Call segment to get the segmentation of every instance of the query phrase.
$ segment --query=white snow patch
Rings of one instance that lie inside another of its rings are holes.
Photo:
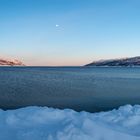
[[[117,110],[113,110],[111,111],[98,113],[78,112],[68,109],[62,110],[44,107],[29,107],[15,110],[11,110],[7,111],[0,110],[0,140],[140,140],[140,105],[131,106],[130,104],[125,106],[121,107]]]

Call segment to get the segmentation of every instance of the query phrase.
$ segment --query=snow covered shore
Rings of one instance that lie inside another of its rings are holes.
[[[56,109],[44,107],[29,107],[16,110],[4,111],[0,110],[0,140],[140,140],[140,105],[131,106],[130,104],[125,106],[121,107],[117,110],[113,110],[108,112],[95,113],[81,112],[76,112],[72,110],[67,109],[63,110]]]

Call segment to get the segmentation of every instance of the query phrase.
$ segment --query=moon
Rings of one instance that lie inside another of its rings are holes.
[[[59,25],[57,24],[54,26],[59,27]]]

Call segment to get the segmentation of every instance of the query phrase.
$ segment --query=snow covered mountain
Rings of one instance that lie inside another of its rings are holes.
[[[14,59],[12,60],[8,59],[10,60],[6,59],[1,59],[0,57],[0,65],[2,66],[6,65],[4,66],[24,66],[24,65],[21,61]]]
[[[140,56],[136,56],[138,57],[125,58],[121,59],[113,59],[105,60],[95,61],[84,66],[140,66]]]

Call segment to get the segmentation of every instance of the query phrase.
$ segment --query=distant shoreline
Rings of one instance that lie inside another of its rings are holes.
[[[7,68],[5,67],[12,68],[17,68],[15,67],[19,68],[17,67],[21,68],[19,67],[28,68],[40,67],[44,68],[42,67],[53,68],[133,68],[138,67],[139,69],[140,66],[85,66],[87,65],[81,66],[18,66],[14,65],[16,66],[12,66],[8,65],[10,66],[0,65],[0,68],[4,67]]]
[[[138,57],[125,58],[119,59],[110,59],[106,60],[94,61],[91,63],[84,65],[87,66],[96,66],[100,67],[101,66],[108,67],[112,66],[110,67],[136,67],[140,66],[140,56],[136,56]]]

